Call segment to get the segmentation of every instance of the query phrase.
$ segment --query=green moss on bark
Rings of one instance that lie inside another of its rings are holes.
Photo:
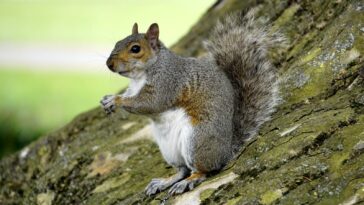
[[[258,21],[271,23],[274,29],[278,30],[287,36],[289,43],[287,48],[272,51],[274,62],[279,68],[282,81],[281,90],[283,101],[270,122],[265,124],[255,140],[247,144],[243,152],[222,172],[210,178],[199,187],[208,188],[198,192],[189,192],[196,195],[202,204],[334,204],[363,201],[364,165],[364,81],[358,71],[364,67],[364,5],[360,0],[348,1],[313,0],[295,1],[253,1],[225,0],[210,9],[181,41],[173,46],[174,50],[184,55],[200,55],[204,53],[201,42],[206,38],[218,18],[231,11],[256,7],[258,11]],[[143,192],[144,188],[152,178],[169,176],[175,172],[163,160],[157,146],[151,141],[148,120],[143,117],[119,112],[111,117],[105,115],[101,109],[97,108],[79,116],[66,126],[42,138],[15,154],[0,161],[0,204],[160,204],[163,200],[168,204],[181,202],[184,196],[168,198],[164,192],[152,197],[146,197]]]

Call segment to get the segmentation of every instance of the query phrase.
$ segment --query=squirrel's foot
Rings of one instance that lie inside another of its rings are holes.
[[[156,179],[152,179],[152,180],[147,186],[145,189],[146,194],[149,196],[153,195],[157,193],[166,189],[172,185],[173,185],[173,181],[168,178],[167,179],[161,178],[154,178]]]
[[[164,190],[168,188],[174,184],[188,176],[189,172],[187,168],[180,168],[178,173],[168,178],[158,178],[152,179],[145,189],[146,194],[149,196],[153,195]]]
[[[195,187],[200,183],[206,179],[206,175],[202,173],[197,172],[192,174],[187,178],[179,182],[174,184],[169,190],[168,192],[170,195],[181,194],[187,191],[191,190]]]

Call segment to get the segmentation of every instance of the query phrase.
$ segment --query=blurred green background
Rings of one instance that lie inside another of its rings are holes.
[[[105,65],[105,61],[115,42],[130,34],[133,23],[138,22],[140,32],[145,32],[151,23],[157,22],[160,27],[160,37],[166,45],[170,46],[182,37],[215,0],[186,0],[182,1],[172,0],[97,0],[0,0],[0,7],[0,112],[0,158],[19,149],[38,137],[62,126],[78,114],[98,105],[99,100],[103,95],[117,92],[128,84],[128,80],[109,72]]]

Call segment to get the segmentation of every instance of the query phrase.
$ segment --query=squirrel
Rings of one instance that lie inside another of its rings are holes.
[[[208,55],[199,58],[185,57],[179,56],[167,48],[159,39],[159,26],[155,23],[151,24],[146,33],[139,33],[137,23],[133,26],[131,35],[117,42],[106,63],[111,71],[131,79],[128,89],[122,95],[106,95],[100,102],[108,114],[113,113],[118,106],[129,112],[148,116],[151,120],[153,136],[166,162],[177,169],[177,174],[167,178],[160,178],[152,179],[145,189],[146,194],[150,196],[169,188],[169,195],[179,194],[192,189],[207,178],[209,174],[220,170],[237,154],[244,143],[254,137],[263,123],[269,120],[279,100],[277,70],[268,57],[268,49],[283,39],[274,34],[269,33],[267,27],[258,25],[254,18],[254,12],[249,12],[245,15],[241,12],[231,14],[219,21],[212,31],[210,40],[205,43]]]

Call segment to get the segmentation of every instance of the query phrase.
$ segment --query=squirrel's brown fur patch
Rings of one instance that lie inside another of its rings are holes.
[[[185,179],[187,180],[193,180],[205,177],[205,174],[201,172],[195,172],[197,173],[193,173],[187,178]]]
[[[186,88],[184,89],[183,89],[180,96],[177,101],[177,106],[184,108],[187,114],[190,118],[191,119],[191,123],[193,126],[198,125],[201,121],[205,120],[202,118],[207,116],[207,112],[205,111],[204,102],[206,100],[203,94],[192,94],[190,90],[191,89]]]
[[[124,103],[121,101],[123,101],[122,97],[119,95],[118,95],[114,98],[114,102],[116,106],[120,106]]]

